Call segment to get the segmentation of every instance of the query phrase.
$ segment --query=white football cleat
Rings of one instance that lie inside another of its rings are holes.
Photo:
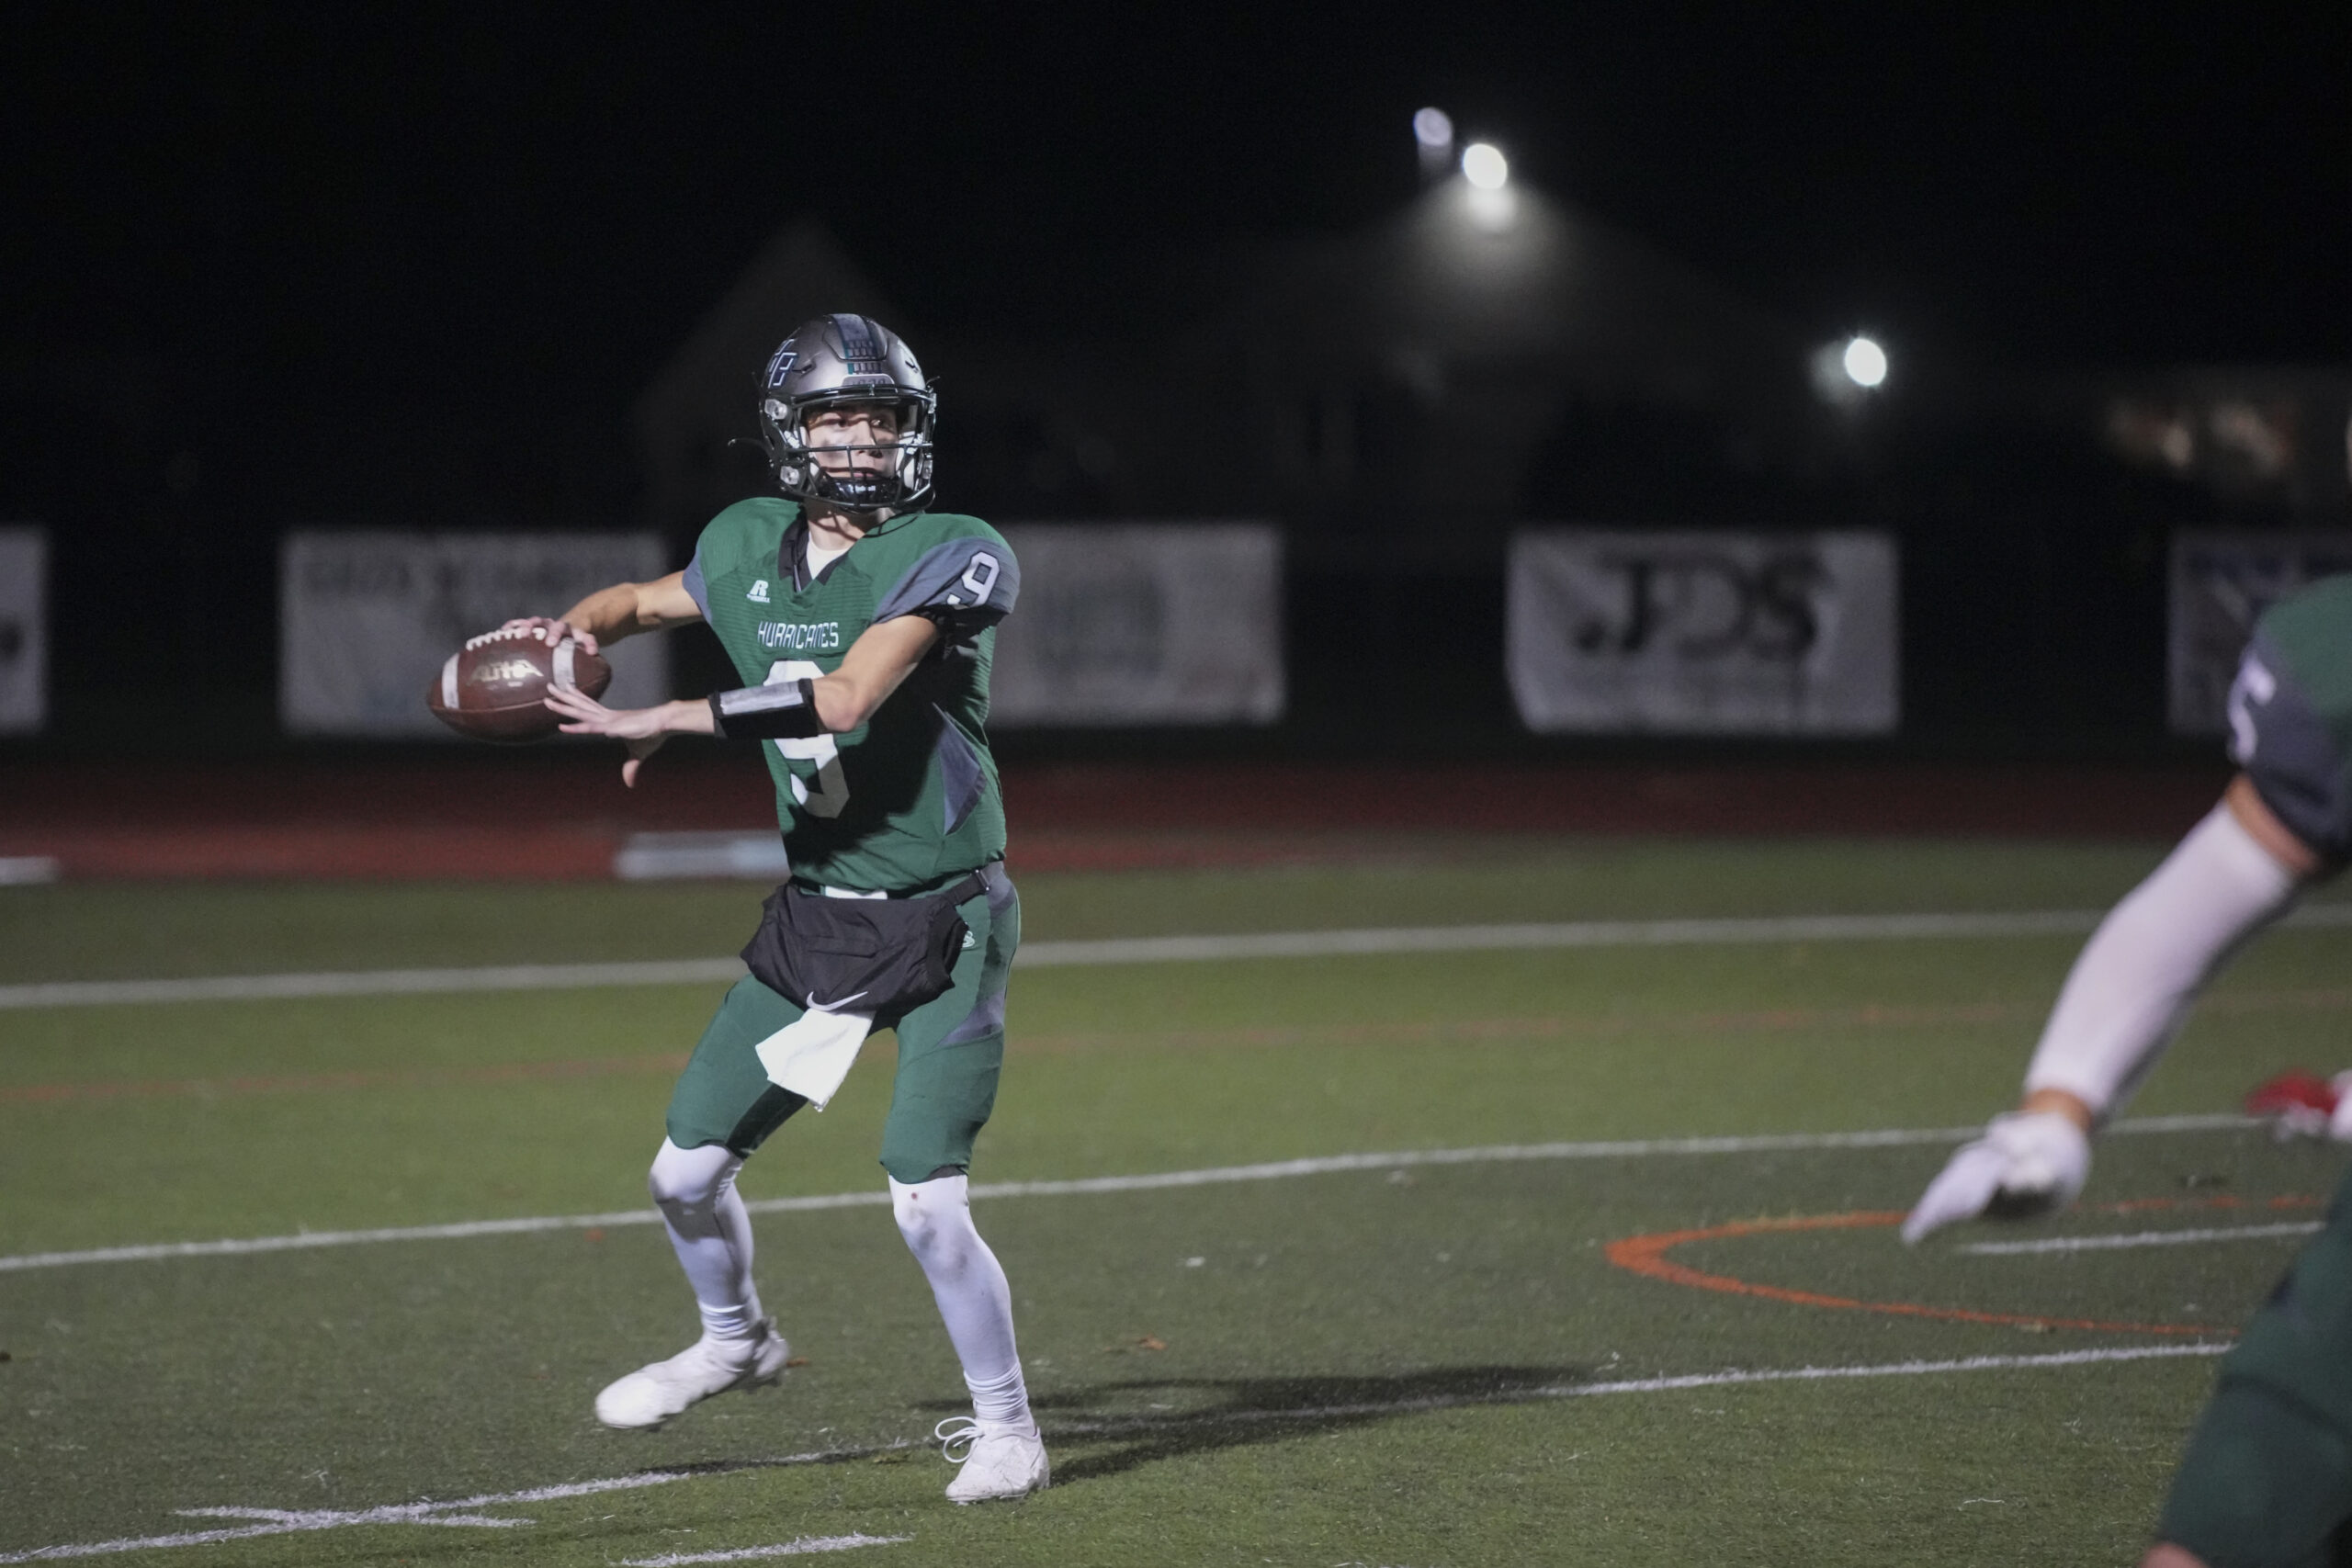
[[[758,1337],[741,1355],[732,1354],[739,1348],[704,1339],[668,1359],[649,1364],[610,1383],[597,1396],[594,1406],[597,1418],[606,1427],[626,1430],[652,1430],[704,1399],[735,1389],[756,1389],[777,1382],[790,1355],[788,1344],[769,1318],[761,1320]]]
[[[1051,1470],[1041,1436],[1034,1427],[1026,1433],[1003,1430],[989,1432],[970,1417],[957,1416],[940,1422],[933,1430],[948,1461],[963,1468],[946,1490],[947,1498],[959,1505],[1020,1498],[1049,1485]],[[955,1450],[961,1445],[967,1450],[961,1457]],[[956,1422],[966,1424],[950,1431]]]

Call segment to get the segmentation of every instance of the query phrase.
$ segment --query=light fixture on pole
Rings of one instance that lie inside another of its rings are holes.
[[[1841,369],[1855,385],[1865,389],[1876,389],[1884,382],[1890,367],[1883,347],[1867,335],[1856,335],[1846,344],[1841,355]]]
[[[1453,162],[1454,129],[1450,117],[1442,109],[1427,106],[1416,112],[1412,119],[1412,128],[1424,179],[1441,178]]]
[[[1887,352],[1878,341],[1866,334],[1858,333],[1848,338],[1821,345],[1811,357],[1811,378],[1816,393],[1826,403],[1838,407],[1854,408],[1882,390],[1892,368]]]
[[[1464,176],[1475,188],[1486,191],[1498,191],[1504,187],[1509,178],[1508,162],[1501,152],[1490,143],[1474,142],[1462,152],[1461,166]]]
[[[1480,141],[1469,144],[1459,158],[1463,184],[1458,187],[1466,217],[1475,229],[1498,235],[1514,228],[1518,216],[1518,192],[1509,187],[1509,164],[1503,153],[1491,143]]]

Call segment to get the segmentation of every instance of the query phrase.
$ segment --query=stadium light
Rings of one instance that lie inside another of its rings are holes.
[[[1501,152],[1488,142],[1475,142],[1463,151],[1461,167],[1464,177],[1476,189],[1498,192],[1506,185],[1509,175],[1508,163]]]
[[[1889,369],[1888,358],[1883,347],[1869,336],[1856,335],[1845,344],[1841,357],[1842,370],[1854,385],[1864,389],[1876,389],[1884,382]]]
[[[1414,114],[1411,121],[1423,183],[1432,183],[1442,178],[1453,162],[1454,127],[1449,115],[1435,107],[1425,107]]]

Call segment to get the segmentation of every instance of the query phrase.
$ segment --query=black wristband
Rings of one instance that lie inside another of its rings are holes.
[[[800,739],[827,733],[818,714],[810,679],[717,692],[708,698],[714,720],[714,732],[718,738]]]

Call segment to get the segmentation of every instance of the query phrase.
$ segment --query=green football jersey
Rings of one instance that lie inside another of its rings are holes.
[[[2352,758],[2352,573],[2322,578],[2268,609],[2257,622],[2255,643],[2274,651],[2284,671],[2290,671],[2310,704],[2335,738],[2339,751]]]
[[[1012,609],[1020,584],[1017,563],[1001,536],[975,517],[927,512],[895,517],[872,529],[813,580],[807,570],[807,528],[797,502],[763,497],[731,505],[706,525],[684,582],[747,686],[814,677],[837,670],[847,649],[869,626],[913,613],[938,624],[943,635],[908,679],[858,728],[843,734],[762,742],[776,788],[779,820],[796,879],[865,891],[926,891],[1004,855],[1006,829],[997,773],[987,741],[988,686],[996,623]]]
[[[2227,703],[2232,754],[2272,812],[2304,843],[2330,859],[2352,858],[2352,573],[2321,579],[2271,607],[2257,621]]]

